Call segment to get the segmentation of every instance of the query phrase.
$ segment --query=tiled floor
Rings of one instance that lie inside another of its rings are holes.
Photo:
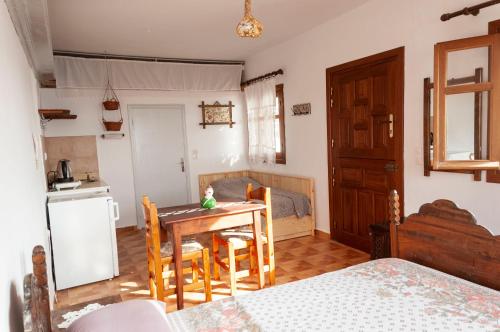
[[[149,291],[147,287],[147,278],[144,231],[128,229],[126,230],[118,230],[118,248],[120,272],[120,276],[112,279],[57,292],[57,301],[56,308],[59,313],[70,309],[79,307],[84,302],[106,304],[123,300],[149,297]],[[369,260],[369,255],[365,253],[321,237],[308,236],[300,238],[277,242],[275,246],[276,250],[277,284],[282,284],[332,271],[363,262]],[[227,283],[227,273],[222,273],[222,281],[213,282],[213,299],[229,296],[229,289]],[[198,292],[185,293],[185,307],[195,305],[204,301],[203,289]],[[257,289],[255,276],[244,280],[238,284],[238,291],[242,293]],[[175,310],[175,296],[171,296],[167,302],[169,311]],[[210,237],[208,234],[202,237],[202,241],[210,248]]]

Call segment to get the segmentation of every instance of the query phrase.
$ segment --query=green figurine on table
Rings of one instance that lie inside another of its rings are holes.
[[[216,204],[216,201],[214,197],[213,198],[214,190],[211,186],[208,186],[206,190],[205,191],[205,196],[202,198],[201,203],[201,207],[207,209],[211,209],[215,208]]]

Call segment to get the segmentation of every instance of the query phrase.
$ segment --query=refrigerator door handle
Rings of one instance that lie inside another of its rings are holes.
[[[115,222],[116,221],[120,219],[119,211],[119,207],[118,202],[113,202],[114,218]]]

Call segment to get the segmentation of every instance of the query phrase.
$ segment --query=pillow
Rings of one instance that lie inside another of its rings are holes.
[[[163,302],[151,300],[130,300],[123,302],[109,305],[105,307],[87,314],[74,321],[67,329],[68,332],[125,332],[168,331],[166,320],[165,305]]]

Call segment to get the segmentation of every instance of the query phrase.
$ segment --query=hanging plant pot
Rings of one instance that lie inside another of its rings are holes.
[[[120,104],[119,100],[115,92],[110,83],[108,67],[107,68],[107,82],[102,104],[103,105],[102,114],[102,121],[106,131],[120,131],[123,123],[123,116],[121,111]],[[119,110],[120,116],[120,121],[114,121],[106,120],[104,114],[105,116],[105,111],[114,111]]]
[[[120,131],[123,123],[123,120],[119,121],[103,121],[106,131]]]
[[[103,101],[103,106],[105,110],[111,111],[118,110],[118,109],[120,106],[120,105],[119,101],[113,98],[113,99]]]
[[[120,103],[118,98],[115,92],[110,83],[108,78],[102,104],[104,109],[110,111],[118,110],[120,106]]]

